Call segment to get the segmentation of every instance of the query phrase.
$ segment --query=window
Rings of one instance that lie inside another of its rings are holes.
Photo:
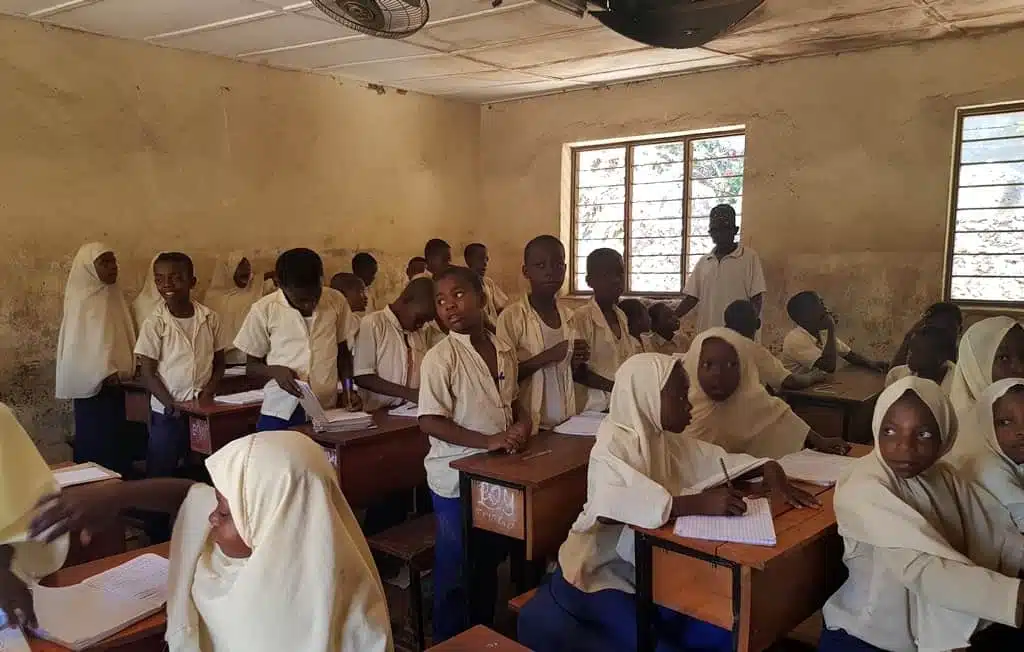
[[[965,304],[1005,305],[1024,302],[1024,104],[958,110],[950,227],[947,268],[947,295],[951,300]]]
[[[653,140],[643,140],[572,148],[573,175],[571,276],[573,293],[590,292],[585,282],[587,256],[597,248],[612,248],[623,254],[626,267],[626,292],[637,294],[672,294],[682,292],[685,276],[713,246],[708,234],[709,214],[714,205],[733,204],[739,218],[742,208],[745,137],[742,129],[727,132],[705,133]]]

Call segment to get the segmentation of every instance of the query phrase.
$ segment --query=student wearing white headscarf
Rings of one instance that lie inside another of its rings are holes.
[[[262,297],[262,285],[255,277],[252,262],[252,258],[241,252],[234,252],[218,259],[212,277],[210,285],[206,292],[203,303],[220,316],[221,328],[228,342],[232,342],[237,335],[252,305]],[[246,355],[231,344],[225,352],[227,365],[240,365],[246,363]]]
[[[769,488],[797,504],[814,505],[814,499],[790,486],[778,463],[741,454],[731,454],[714,445],[680,435],[689,420],[688,381],[678,358],[659,354],[639,354],[626,361],[616,373],[609,414],[599,428],[589,462],[587,501],[559,552],[559,567],[523,609],[518,622],[518,640],[535,652],[623,652],[636,649],[635,576],[632,527],[658,528],[677,516],[694,514],[735,515],[746,510],[740,493],[730,488],[710,488],[724,483],[723,462],[733,479],[762,473]],[[659,651],[683,647],[705,650],[731,649],[730,632],[665,609],[658,609]]]
[[[72,399],[75,421],[74,460],[78,462],[93,461],[118,471],[123,470],[116,444],[126,419],[124,397],[120,382],[131,378],[135,370],[134,352],[135,332],[125,300],[117,283],[118,273],[117,260],[111,248],[99,243],[90,243],[81,247],[73,260],[65,291],[56,362],[56,398]]]
[[[144,281],[139,293],[132,302],[132,315],[136,331],[140,329],[142,325],[154,311],[158,307],[163,303],[163,299],[158,290],[155,282],[154,265],[161,252],[150,261]]]
[[[744,452],[756,456],[777,459],[801,449],[807,444],[823,452],[845,453],[849,447],[839,439],[820,436],[796,415],[784,400],[770,395],[762,384],[752,347],[757,345],[730,328],[716,327],[703,332],[696,338],[683,359],[686,371],[691,379],[689,400],[693,406],[692,420],[684,434],[722,447],[732,453]]]
[[[78,500],[61,496],[32,525],[36,532],[56,524],[55,532],[88,525],[64,514],[115,516],[120,508],[179,510],[171,542],[166,639],[170,652],[279,652],[286,650],[309,652],[391,652],[393,648],[386,600],[370,551],[322,449],[305,435],[292,431],[269,431],[234,440],[205,462],[214,486],[167,478],[126,482],[78,493]]]
[[[979,321],[967,329],[960,341],[958,360],[950,391],[950,399],[960,419],[964,419],[984,389],[997,380],[1013,377],[1024,377],[1024,325],[1008,316],[996,316]]]
[[[989,496],[959,476],[942,457],[951,450],[957,436],[957,418],[943,391],[932,381],[911,376],[896,382],[880,395],[874,413],[875,452],[858,460],[837,483],[834,504],[839,533],[843,538],[849,578],[824,606],[825,627],[819,647],[820,652],[887,650],[893,652],[943,651],[966,648],[973,634],[987,621],[1018,626],[1024,597],[1018,577],[1024,552],[1024,541],[1005,511]]]
[[[970,425],[962,429],[963,455],[956,460],[960,471],[964,478],[981,486],[1002,504],[1020,531],[1024,532],[1024,378],[1013,378],[997,381],[983,391],[972,413]]]
[[[8,406],[0,402],[0,608],[13,623],[27,625],[34,624],[31,594],[26,586],[59,569],[64,562],[68,548],[68,537],[64,536],[49,544],[32,540],[29,534],[29,527],[37,500],[57,490],[57,484],[52,473],[33,443]]]

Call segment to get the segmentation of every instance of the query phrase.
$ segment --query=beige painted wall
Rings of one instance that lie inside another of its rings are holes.
[[[159,249],[178,249],[194,255],[201,284],[207,283],[214,256],[232,249],[261,250],[268,261],[278,249],[302,245],[332,252],[329,272],[346,270],[350,249],[388,250],[385,283],[396,284],[409,256],[422,251],[423,242],[435,234],[461,244],[471,238],[477,216],[478,106],[389,91],[382,95],[358,85],[146,45],[42,27],[29,22],[0,18],[0,275],[0,400],[10,403],[52,460],[67,453],[59,443],[70,430],[69,406],[52,398],[55,350],[64,282],[71,257],[82,242],[100,238],[117,248],[127,291],[134,295],[150,257]]]
[[[491,245],[494,271],[507,283],[517,283],[521,246],[535,234],[560,232],[563,143],[746,124],[747,131],[746,181],[742,238],[762,254],[769,289],[766,315],[767,343],[777,345],[789,324],[783,309],[786,297],[804,288],[817,288],[841,316],[840,334],[858,348],[879,355],[890,355],[892,343],[927,303],[940,299],[954,115],[957,106],[1024,99],[1024,71],[1012,62],[1024,61],[1024,29],[999,35],[796,60],[752,68],[720,71],[487,106],[481,116],[481,161],[484,240]]]

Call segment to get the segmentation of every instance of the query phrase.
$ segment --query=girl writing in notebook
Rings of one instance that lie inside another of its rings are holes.
[[[740,515],[747,509],[741,493],[724,485],[723,465],[733,478],[763,475],[768,490],[797,506],[816,506],[816,499],[790,484],[778,463],[742,454],[731,454],[718,447],[680,434],[690,420],[690,405],[687,398],[690,382],[677,358],[659,354],[639,354],[626,361],[616,372],[609,413],[600,426],[589,463],[587,501],[560,550],[557,569],[519,614],[518,640],[535,652],[626,652],[636,649],[635,573],[630,525],[655,529],[682,515]],[[682,649],[718,650],[731,648],[730,632],[660,607],[657,619],[659,650]]]

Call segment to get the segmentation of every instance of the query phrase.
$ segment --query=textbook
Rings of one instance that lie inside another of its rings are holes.
[[[372,415],[363,411],[351,412],[343,408],[338,408],[325,411],[307,383],[300,381],[296,381],[301,391],[300,403],[312,424],[314,431],[319,432],[343,432],[368,429],[374,427]]]

